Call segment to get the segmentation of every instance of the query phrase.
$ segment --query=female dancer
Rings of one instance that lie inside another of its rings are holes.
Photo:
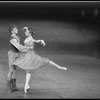
[[[25,32],[25,36],[27,37],[24,42],[24,45],[30,48],[28,49],[26,49],[25,52],[21,52],[20,56],[19,57],[13,64],[14,65],[16,65],[21,68],[26,70],[26,80],[24,90],[25,93],[27,93],[27,89],[29,89],[30,88],[29,83],[31,76],[32,68],[33,70],[44,66],[47,64],[50,64],[58,68],[63,70],[67,70],[67,68],[63,67],[60,66],[55,63],[49,59],[48,58],[44,58],[36,54],[34,50],[34,43],[39,43],[40,41],[42,45],[43,44],[44,47],[46,45],[44,41],[45,40],[37,40],[33,39],[32,35],[35,33],[35,29],[33,32],[31,28],[25,27],[23,29]]]

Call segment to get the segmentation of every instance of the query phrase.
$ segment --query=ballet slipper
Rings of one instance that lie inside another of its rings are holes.
[[[64,70],[68,70],[67,69],[66,67],[60,67],[60,69]]]

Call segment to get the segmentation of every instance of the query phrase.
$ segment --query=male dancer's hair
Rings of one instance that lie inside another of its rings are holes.
[[[11,34],[11,32],[14,28],[18,28],[17,27],[16,25],[12,25],[9,27],[9,31]]]

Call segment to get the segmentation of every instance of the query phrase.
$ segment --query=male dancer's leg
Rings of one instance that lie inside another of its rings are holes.
[[[13,61],[14,62],[17,55],[13,52],[11,51],[8,52],[8,57],[9,67],[9,71],[7,75],[8,87],[10,91],[11,91],[15,90],[13,91],[18,90],[16,86],[16,80],[15,76],[16,66],[12,66]]]
[[[12,76],[14,69],[15,68],[11,67],[10,66],[9,71],[7,75],[7,80],[8,92],[12,92],[13,90],[13,81]]]

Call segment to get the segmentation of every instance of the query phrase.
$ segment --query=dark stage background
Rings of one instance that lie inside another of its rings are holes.
[[[100,98],[100,27],[100,2],[90,1],[92,2],[0,2],[0,98]],[[35,45],[35,52],[41,56],[47,57],[58,64],[67,67],[67,71],[57,69],[56,67],[49,65],[43,68],[34,71],[30,84],[31,87],[26,96],[23,90],[24,89],[25,77],[25,70],[18,68],[16,73],[17,83],[18,86],[21,87],[22,91],[18,91],[13,93],[8,93],[7,91],[6,80],[6,76],[8,72],[8,58],[7,53],[9,49],[9,39],[11,34],[10,34],[8,30],[11,25],[17,25],[22,44],[25,38],[24,33],[22,30],[23,27],[27,26],[33,29],[35,29],[36,33],[32,36],[36,39],[42,39],[45,41],[46,45],[44,48],[40,43]]]
[[[100,53],[100,42],[99,44],[100,38],[100,31],[99,27],[100,21],[100,16],[99,12],[100,8],[100,2],[4,2],[0,2],[0,43],[1,49],[5,49],[9,48],[9,45],[8,45],[10,34],[8,30],[9,27],[14,24],[18,26],[19,30],[19,34],[21,37],[22,44],[25,38],[22,28],[25,26],[28,26],[35,29],[36,30],[36,34],[34,36],[35,39],[44,39],[47,45],[47,46],[43,48],[43,47],[38,44],[36,46],[36,50],[39,50],[48,51],[48,53],[57,53],[78,54],[91,56],[98,57],[99,59]]]

